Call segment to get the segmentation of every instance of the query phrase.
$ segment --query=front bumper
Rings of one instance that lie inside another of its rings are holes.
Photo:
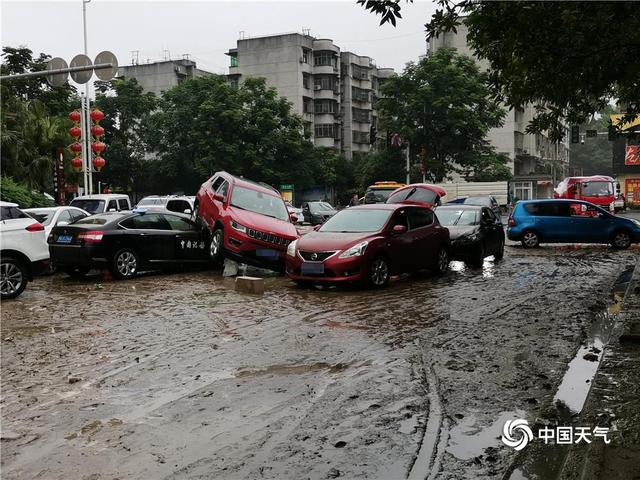
[[[225,231],[225,236],[223,253],[225,257],[237,262],[282,273],[285,267],[286,245],[276,245],[270,242],[257,240],[237,230],[229,229],[232,231]],[[266,253],[275,253],[272,255],[262,255]]]
[[[458,260],[462,261],[471,259],[478,254],[478,250],[480,247],[480,240],[469,242],[470,241],[465,242],[453,241],[452,240],[450,248],[450,256],[452,260]]]
[[[308,262],[311,263],[322,263],[325,271],[321,274],[314,274],[302,273],[301,269],[304,262],[296,251],[296,257],[286,256],[286,276],[295,281],[306,281],[324,283],[344,283],[361,281],[366,273],[365,268],[366,262],[363,256],[340,259],[337,255],[329,258],[322,262]]]

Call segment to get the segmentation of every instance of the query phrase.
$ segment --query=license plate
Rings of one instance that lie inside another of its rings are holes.
[[[264,249],[258,248],[256,251],[256,255],[259,257],[274,258],[278,258],[279,256],[279,252],[275,250],[271,249]]]
[[[59,235],[57,238],[57,243],[71,243],[73,239],[73,236],[69,235]]]
[[[306,262],[301,264],[301,273],[304,274],[323,274],[324,272],[324,264],[320,263],[308,263]]]

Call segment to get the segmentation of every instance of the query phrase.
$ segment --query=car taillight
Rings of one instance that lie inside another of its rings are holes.
[[[90,231],[84,232],[79,234],[77,238],[82,241],[86,244],[91,244],[100,243],[103,237],[104,232],[100,231]]]
[[[54,238],[53,233],[50,233],[47,239],[47,243],[54,243]]]
[[[30,232],[33,232],[44,231],[44,227],[42,224],[38,223],[34,223],[26,227],[26,230]]]
[[[510,226],[512,227],[516,225],[516,223],[513,217],[510,216],[508,220],[508,226]]]

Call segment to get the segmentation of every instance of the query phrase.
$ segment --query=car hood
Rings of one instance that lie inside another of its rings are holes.
[[[367,240],[376,235],[375,233],[347,233],[325,232],[314,231],[307,234],[300,238],[297,245],[298,250],[315,252],[345,250],[362,241]]]
[[[292,223],[257,213],[233,207],[229,207],[232,214],[232,218],[238,223],[246,227],[268,233],[277,235],[291,239],[297,238],[299,236],[295,227]]]
[[[449,226],[445,227],[450,231],[450,238],[452,241],[457,239],[463,236],[471,234],[479,229],[477,225],[472,225],[470,226]]]

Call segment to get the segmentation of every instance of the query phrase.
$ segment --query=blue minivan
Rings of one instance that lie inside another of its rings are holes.
[[[596,243],[611,244],[614,248],[623,249],[628,248],[631,244],[640,242],[640,222],[636,220],[613,215],[601,208],[588,202],[570,199],[551,199],[547,200],[537,200],[521,201],[517,203],[508,221],[507,236],[510,240],[520,241],[525,248],[537,247],[541,243]]]

